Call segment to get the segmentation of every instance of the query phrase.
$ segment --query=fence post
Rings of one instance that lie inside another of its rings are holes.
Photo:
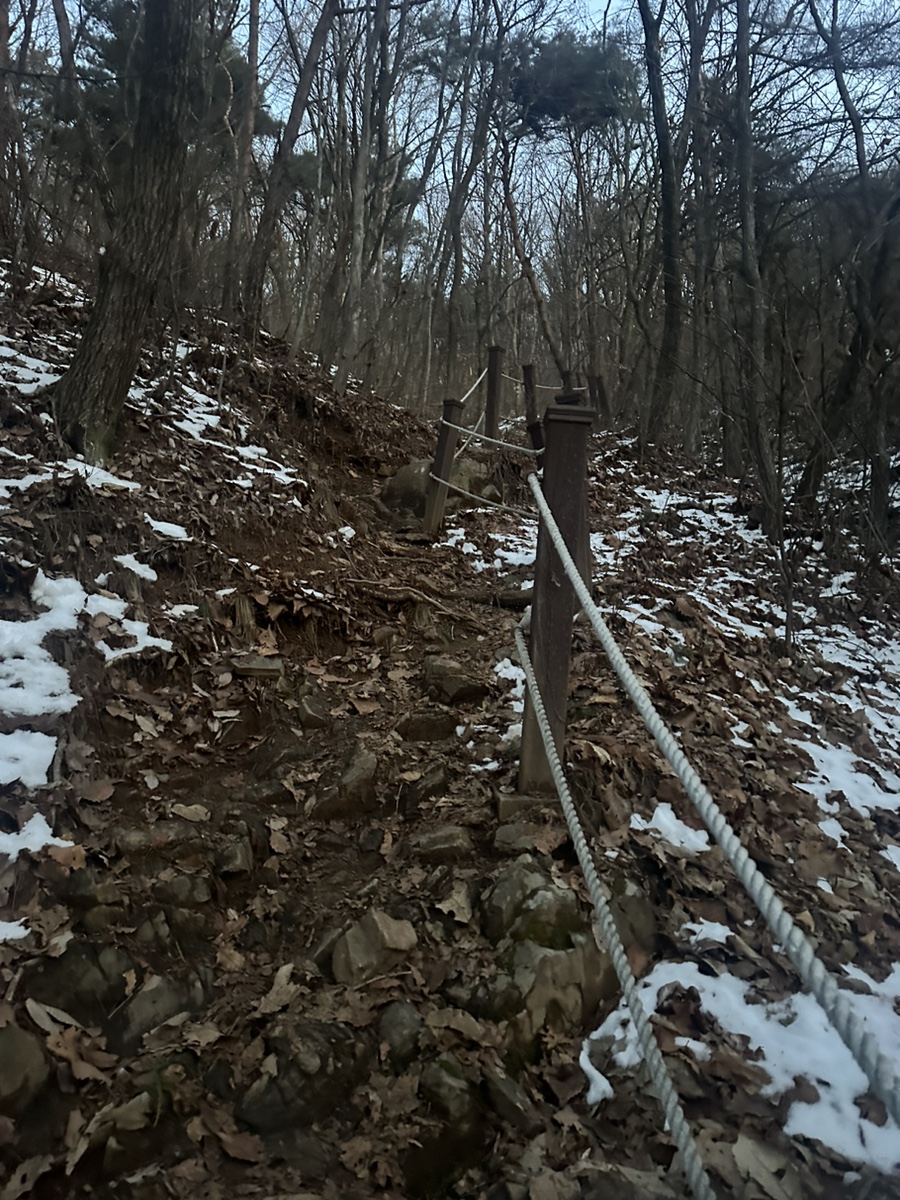
[[[537,412],[537,404],[535,374],[535,369],[533,364],[522,365],[526,429],[529,435],[533,449],[542,450],[544,446],[543,427]]]
[[[557,750],[563,757],[573,617],[577,608],[575,593],[564,572],[543,522],[538,533],[529,651]],[[595,412],[582,406],[580,394],[557,396],[557,403],[547,409],[544,420],[544,493],[566,545],[575,560],[584,581],[591,585],[587,512],[587,446]],[[518,786],[519,793],[528,794],[552,791],[554,786],[530,697],[526,691]]]
[[[485,435],[495,439],[499,438],[500,397],[503,353],[503,349],[498,346],[491,346],[488,350],[487,382],[485,416]]]
[[[437,483],[437,479],[448,481],[453,464],[455,450],[458,438],[458,430],[449,428],[446,422],[460,426],[463,409],[462,401],[447,398],[444,403],[441,423],[430,477],[427,481],[425,509],[423,523],[425,534],[432,535],[438,531],[443,521],[448,491],[447,483]]]

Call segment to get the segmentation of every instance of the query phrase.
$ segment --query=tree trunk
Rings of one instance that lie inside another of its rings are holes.
[[[745,362],[741,385],[742,403],[749,445],[756,469],[764,510],[764,528],[773,542],[780,545],[783,525],[783,498],[774,463],[771,444],[762,409],[765,355],[765,328],[764,305],[756,238],[755,192],[751,111],[749,0],[737,0],[737,157],[739,177],[739,200],[741,239],[741,270],[747,314]]]
[[[662,73],[660,45],[660,26],[665,4],[661,7],[659,18],[653,17],[647,0],[639,0],[639,8],[645,36],[645,57],[660,169],[660,212],[664,307],[663,328],[654,377],[650,404],[642,425],[642,441],[659,434],[664,426],[671,404],[675,380],[678,373],[683,315],[680,251],[679,177],[672,145]]]
[[[172,243],[177,234],[186,151],[184,128],[189,112],[189,62],[197,0],[156,0],[143,6],[141,87],[128,187],[109,242],[100,258],[97,298],[69,369],[54,388],[53,403],[57,425],[63,438],[93,461],[103,461],[113,450],[118,420],[139,361],[151,306]]]
[[[223,310],[226,317],[232,317],[243,308],[239,292],[244,276],[242,265],[245,259],[244,247],[248,244],[251,235],[248,187],[252,163],[253,136],[258,96],[259,0],[250,0],[248,19],[249,24],[247,58],[248,68],[248,85],[237,132],[234,177],[230,223],[224,268],[223,295]]]
[[[316,68],[332,24],[340,8],[340,0],[325,0],[301,69],[290,112],[278,146],[270,173],[263,206],[249,258],[244,295],[245,309],[243,334],[253,341],[260,330],[265,274],[274,246],[279,217],[291,193],[290,168],[292,155],[306,110]]]

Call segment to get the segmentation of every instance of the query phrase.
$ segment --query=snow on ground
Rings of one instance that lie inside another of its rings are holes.
[[[872,844],[859,844],[840,822],[848,810],[867,816],[900,811],[900,642],[888,628],[871,623],[864,636],[837,622],[824,622],[816,608],[799,607],[797,640],[805,652],[821,663],[848,666],[846,681],[823,697],[813,686],[807,693],[775,681],[774,694],[801,733],[792,743],[812,760],[812,769],[798,786],[816,798],[822,814],[821,832],[855,855],[872,854]],[[747,1039],[748,1053],[770,1076],[764,1093],[775,1101],[801,1077],[811,1081],[819,1098],[793,1101],[788,1110],[785,1133],[819,1140],[847,1158],[886,1173],[900,1173],[900,1131],[890,1118],[882,1126],[862,1115],[855,1101],[869,1091],[868,1081],[815,1000],[798,986],[797,994],[774,1003],[738,977],[708,974],[691,961],[662,961],[640,983],[640,999],[648,1014],[655,1012],[661,993],[675,985],[698,990],[700,1006],[729,1036]],[[688,548],[701,547],[701,560],[693,575],[690,601],[723,637],[742,647],[783,631],[785,611],[775,600],[763,598],[752,570],[734,570],[732,564],[765,547],[765,538],[734,513],[733,496],[705,494],[701,502],[686,491],[632,487],[635,504],[619,513],[617,532],[590,535],[599,583],[616,578],[619,564],[640,550],[647,530],[665,528],[663,553],[673,562]],[[447,532],[446,542],[467,554],[476,573],[533,565],[537,532],[532,521],[520,531],[478,536],[461,522]],[[900,1061],[900,966],[880,984],[852,964],[845,972],[868,985],[870,994],[850,997],[889,1060]],[[656,651],[682,663],[684,636],[660,617],[670,601],[637,594],[598,607],[644,633]],[[624,1001],[585,1043],[580,1060],[588,1080],[588,1102],[599,1105],[614,1094],[613,1084],[590,1062],[590,1040],[614,1039],[616,1064],[634,1066],[641,1056]],[[657,803],[650,819],[634,813],[630,828],[652,832],[682,854],[695,855],[709,849],[709,835],[680,821],[669,803]],[[821,726],[823,700],[851,714],[874,748],[863,764],[851,745]],[[733,931],[719,922],[689,922],[681,932],[691,945],[728,940]],[[824,580],[822,597],[850,596],[854,577],[844,571]],[[520,713],[522,689],[516,666],[507,658],[494,668],[499,676],[517,681],[513,709]],[[701,1061],[710,1057],[710,1046],[692,1037],[676,1041]],[[754,747],[743,737],[751,731],[732,716],[736,754]],[[900,869],[900,847],[885,836],[879,853]],[[747,679],[761,697],[771,695],[773,686]],[[627,469],[611,461],[596,464],[609,474]],[[713,549],[724,546],[734,551],[725,565]],[[658,579],[654,590],[676,594],[673,584]],[[815,881],[822,893],[834,892],[829,879]],[[783,738],[780,727],[769,721],[772,733]],[[667,515],[671,524],[662,526],[658,518]]]
[[[68,713],[80,700],[69,689],[68,672],[53,660],[43,643],[48,634],[76,630],[80,620],[108,617],[108,633],[94,643],[107,662],[151,648],[171,650],[170,640],[153,636],[146,623],[127,617],[129,602],[106,590],[89,593],[73,578],[51,578],[39,570],[31,588],[31,599],[40,612],[30,620],[0,621],[0,711],[12,717],[17,727],[0,735],[0,786],[18,782],[34,790],[47,784],[57,749],[57,737],[44,731],[47,718]],[[300,504],[295,492],[308,486],[298,473],[271,458],[265,446],[246,442],[251,429],[205,390],[195,374],[196,386],[184,385],[162,406],[140,382],[129,393],[130,403],[137,412],[165,420],[175,437],[217,449],[224,467],[222,482],[245,490],[264,477],[271,486],[282,489],[276,498],[295,506]],[[0,512],[14,494],[80,476],[91,490],[139,491],[139,483],[71,456],[55,462],[38,462],[0,446]],[[0,333],[0,385],[31,398],[60,377],[72,351],[75,339],[37,334],[27,354],[8,337]],[[43,817],[34,817],[17,835],[0,834],[0,854],[14,859],[23,848],[33,852],[56,841]],[[158,520],[148,511],[143,518],[156,536],[183,542],[191,539],[183,525]],[[135,553],[116,555],[114,561],[150,583],[158,579],[156,570]],[[28,930],[21,922],[1,922],[0,939],[24,937]],[[55,276],[52,284],[73,300],[82,302],[78,289]],[[172,605],[168,615],[184,617],[197,610],[195,605]],[[95,580],[101,589],[110,576],[103,571]],[[52,420],[48,412],[37,411],[45,425]],[[180,346],[178,356],[183,362],[189,351]],[[180,468],[190,473],[190,463],[183,461]],[[27,727],[36,722],[43,724],[40,730]]]
[[[819,1100],[793,1102],[783,1129],[788,1135],[818,1139],[851,1160],[869,1164],[884,1173],[900,1172],[900,1131],[890,1119],[883,1126],[861,1116],[854,1100],[869,1091],[869,1082],[813,997],[803,992],[775,1003],[763,1001],[749,984],[726,973],[711,977],[692,962],[661,962],[639,982],[639,997],[648,1016],[656,1011],[662,991],[674,985],[698,990],[703,1011],[713,1017],[725,1032],[747,1038],[747,1048],[771,1078],[761,1094],[776,1098],[793,1087],[796,1078],[808,1078],[819,1094]],[[878,991],[872,996],[854,996],[854,1005],[878,1038],[882,1053],[895,1062],[900,1056],[900,1023],[892,1007],[900,992],[900,968],[896,968],[890,979],[879,985],[855,968],[855,975]],[[635,1067],[642,1057],[633,1023],[623,1002],[591,1036],[591,1040],[613,1039],[613,1058],[619,1067]],[[590,1067],[588,1103],[600,1103],[608,1094],[604,1075]],[[590,1063],[585,1048],[581,1061]]]

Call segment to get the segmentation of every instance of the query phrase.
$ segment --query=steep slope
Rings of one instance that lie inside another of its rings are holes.
[[[2,776],[4,937],[0,950],[0,1128],[7,1197],[244,1195],[542,1197],[682,1194],[656,1103],[620,1052],[628,1037],[608,963],[591,936],[589,911],[564,824],[552,804],[522,810],[513,792],[521,675],[512,661],[513,592],[529,575],[536,525],[496,509],[461,513],[434,547],[377,500],[383,481],[408,460],[429,455],[435,432],[374,396],[334,396],[326,373],[270,344],[246,361],[210,327],[150,350],[130,401],[120,456],[106,473],[88,468],[55,445],[42,389],[63,367],[84,309],[76,290],[49,278],[24,312],[7,312],[0,350],[4,477],[0,482],[4,625]],[[627,440],[598,437],[592,491],[599,595],[653,694],[756,857],[847,985],[875,1004],[887,1038],[897,970],[898,648],[881,619],[855,612],[822,547],[799,582],[805,653],[789,661],[779,640],[775,563],[723,484],[673,461],[640,467]],[[739,1021],[744,1008],[807,1033],[805,1010],[789,1010],[797,981],[703,835],[600,654],[576,629],[569,763],[635,969],[647,977],[664,1049],[723,1196],[893,1195],[899,1135],[870,1096],[848,1111],[859,1084],[826,1078],[835,1051],[818,1025],[807,1034],[826,1048],[815,1071]],[[604,1104],[586,1103],[581,1038],[609,1018],[590,1054],[615,1087]],[[512,453],[494,463],[507,498],[523,504],[522,468]],[[741,986],[716,1008],[709,982],[722,976]],[[828,1105],[849,1134],[841,1141],[820,1120]]]

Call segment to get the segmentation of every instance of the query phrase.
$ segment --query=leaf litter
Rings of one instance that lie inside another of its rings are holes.
[[[352,1075],[302,1136],[249,1132],[237,1098],[287,1069],[277,1047],[287,1030],[321,1060],[324,1022],[368,1033],[391,1002],[412,1000],[424,1019],[418,1054],[451,1054],[473,1080],[495,1065],[505,1025],[454,1004],[453,980],[463,963],[497,971],[478,923],[477,895],[497,871],[495,800],[514,793],[522,688],[502,595],[530,587],[536,525],[479,509],[454,514],[441,546],[421,546],[378,507],[380,483],[406,460],[431,453],[433,430],[372,397],[337,398],[310,359],[292,368],[274,342],[248,363],[214,346],[208,330],[178,347],[176,373],[164,391],[162,362],[148,355],[130,398],[123,452],[109,471],[51,457],[41,387],[58,375],[73,343],[78,299],[61,295],[17,312],[0,347],[6,480],[0,481],[5,669],[0,890],[5,906],[0,962],[7,997],[57,1065],[63,1123],[4,1124],[2,1196],[64,1196],[89,1177],[110,1196],[210,1196],[304,1190],[316,1195],[407,1195],[409,1149],[435,1121],[421,1097],[418,1059],[405,1074]],[[592,535],[598,600],[634,667],[755,858],[893,1056],[897,1056],[900,644],[859,583],[811,542],[799,585],[799,653],[786,657],[776,563],[729,485],[667,455],[639,466],[629,439],[599,436],[592,468]],[[900,1138],[735,884],[585,631],[575,628],[569,734],[572,782],[610,893],[636,879],[651,904],[653,931],[631,930],[628,953],[702,1149],[724,1195],[830,1197],[891,1182],[900,1162]],[[458,1196],[484,1195],[508,1165],[532,1154],[537,1191],[574,1163],[656,1170],[673,1156],[623,1014],[613,1002],[587,1041],[544,1031],[538,1057],[517,1067],[543,1133],[498,1126],[492,1150],[450,1189]],[[328,976],[328,944],[382,897],[425,941],[407,965],[348,992]],[[396,730],[433,703],[421,686],[424,657],[444,648],[482,672],[484,699],[457,706],[448,739],[408,740]],[[315,819],[320,781],[367,753],[376,758],[379,805],[351,821]],[[560,816],[542,808],[520,834],[563,885],[584,896]],[[77,1005],[39,982],[75,952],[110,972],[100,1006],[75,987]],[[473,835],[470,860],[430,866],[409,853],[414,837],[452,821]],[[512,460],[507,479],[520,505],[526,494]],[[159,1008],[132,1026],[135,1003]]]

